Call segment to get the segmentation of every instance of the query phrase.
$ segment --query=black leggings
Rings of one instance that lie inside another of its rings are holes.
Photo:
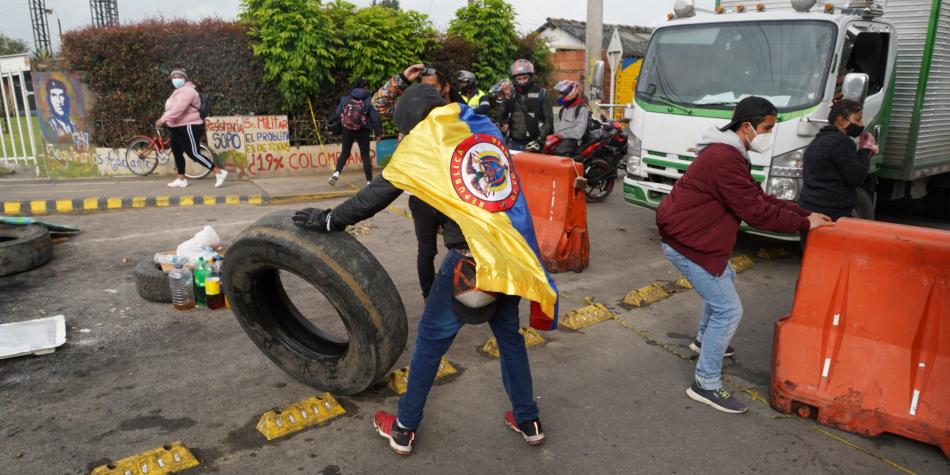
[[[342,150],[335,169],[337,173],[341,172],[350,156],[352,147],[354,140],[358,144],[362,161],[365,176],[367,181],[372,181],[372,162],[369,149],[370,143],[370,129],[362,129],[358,131],[353,131],[344,129],[342,133]]]
[[[177,173],[182,176],[185,172],[185,165],[184,154],[187,153],[191,159],[209,169],[213,169],[214,165],[210,157],[202,155],[200,149],[200,140],[205,136],[205,129],[203,124],[196,124],[174,127],[169,127],[170,133],[172,151],[174,156]]]
[[[435,271],[434,262],[437,252],[437,231],[440,224],[435,209],[415,196],[410,196],[408,205],[411,212],[418,244],[417,259],[417,270],[423,298],[427,298],[434,281]]]

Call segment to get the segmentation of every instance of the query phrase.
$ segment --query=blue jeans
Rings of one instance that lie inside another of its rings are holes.
[[[687,258],[665,243],[661,243],[662,250],[668,259],[693,286],[704,302],[697,333],[697,339],[701,344],[701,351],[696,365],[695,378],[703,389],[716,390],[722,386],[721,380],[722,360],[726,349],[737,329],[742,317],[743,308],[735,287],[735,272],[731,265],[727,265],[726,269],[721,276],[713,276],[700,266]]]
[[[397,416],[400,425],[411,430],[417,429],[423,416],[423,410],[427,396],[435,380],[440,361],[449,348],[459,330],[464,324],[455,316],[452,306],[453,295],[452,282],[454,267],[462,256],[459,251],[451,250],[444,259],[431,289],[418,329],[415,351],[411,359],[407,392],[399,400]],[[518,304],[521,298],[516,296],[498,295],[496,314],[488,323],[499,345],[502,382],[511,402],[515,420],[520,423],[538,418],[538,408],[533,397],[532,380],[524,338],[520,333]]]

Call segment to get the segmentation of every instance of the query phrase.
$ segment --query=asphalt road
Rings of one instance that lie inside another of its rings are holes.
[[[684,393],[691,380],[694,365],[673,353],[687,355],[701,301],[689,290],[644,308],[625,309],[618,303],[629,290],[676,277],[659,249],[652,212],[627,206],[618,192],[606,203],[590,206],[591,264],[586,272],[555,275],[562,294],[561,314],[584,305],[585,296],[608,305],[627,325],[610,320],[577,332],[561,330],[544,335],[547,344],[529,349],[536,393],[547,438],[543,447],[529,447],[501,421],[508,404],[501,385],[497,361],[476,351],[491,336],[487,326],[464,327],[447,356],[461,373],[438,384],[431,393],[413,457],[398,457],[372,429],[372,415],[379,410],[394,410],[398,398],[385,387],[340,399],[348,414],[324,424],[269,443],[254,428],[264,411],[299,401],[316,393],[279,370],[250,341],[228,310],[178,312],[170,306],[142,301],[135,292],[132,270],[137,261],[159,250],[171,249],[208,223],[228,242],[256,218],[286,207],[235,206],[130,210],[96,214],[55,216],[49,220],[79,226],[84,233],[56,246],[54,260],[40,269],[0,279],[0,324],[64,313],[67,321],[67,343],[53,354],[0,360],[0,473],[23,474],[85,473],[99,465],[181,439],[202,462],[191,473],[487,473],[900,473],[883,458],[917,473],[949,473],[950,462],[934,447],[890,435],[866,438],[833,430],[823,433],[811,422],[785,417],[745,394],[738,395],[752,407],[746,415],[725,415],[689,400]],[[737,277],[746,315],[733,342],[739,353],[726,367],[731,389],[748,386],[767,398],[773,324],[790,309],[800,258],[763,261]],[[396,213],[384,212],[367,222],[359,239],[378,257],[400,290],[409,318],[410,340],[398,366],[407,365],[422,305],[414,269],[415,243],[410,221]],[[313,318],[330,323],[333,315],[321,314],[321,302],[298,281],[291,297],[313,311]],[[773,241],[743,235],[736,253],[751,253]],[[846,445],[828,433],[857,445],[864,451]],[[396,206],[408,208],[403,197]]]

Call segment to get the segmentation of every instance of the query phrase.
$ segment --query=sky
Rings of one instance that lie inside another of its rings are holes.
[[[133,23],[149,18],[158,17],[195,20],[210,17],[216,17],[227,20],[235,20],[240,6],[240,0],[118,0],[119,17],[122,23]],[[519,31],[523,33],[540,27],[547,17],[586,20],[586,2],[579,0],[507,0],[515,7]],[[604,23],[646,26],[651,26],[665,20],[666,13],[672,10],[674,0],[604,0]],[[91,21],[89,2],[85,0],[46,0],[46,8],[53,10],[54,14],[48,16],[52,43],[54,51],[59,51],[57,17],[61,22],[63,32],[88,26]],[[26,40],[33,48],[33,39],[28,0],[0,0],[0,32],[7,36]],[[403,10],[414,10],[426,13],[439,29],[445,29],[453,17],[456,10],[467,4],[467,0],[401,0],[400,4]],[[711,9],[716,0],[696,0],[696,7]],[[360,6],[370,5],[371,0],[348,0]]]

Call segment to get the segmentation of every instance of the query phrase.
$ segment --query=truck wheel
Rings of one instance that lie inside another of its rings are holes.
[[[152,258],[147,258],[138,262],[134,269],[135,284],[137,292],[143,299],[159,303],[172,303],[171,291],[169,284],[168,276]]]
[[[857,188],[855,205],[853,211],[853,216],[862,219],[873,220],[875,216],[875,210],[874,201],[870,193],[863,188]]]
[[[407,340],[408,326],[404,307],[396,287],[383,267],[365,247],[351,236],[343,232],[325,233],[304,230],[291,223],[292,211],[282,211],[263,217],[244,231],[228,250],[222,272],[225,291],[237,320],[251,339],[266,356],[295,379],[318,389],[338,394],[357,394],[385,377],[404,349]],[[288,296],[280,277],[281,272],[295,274],[311,285],[324,296],[342,320],[347,336],[345,340],[334,337],[311,322],[298,310]]]
[[[53,251],[49,232],[45,227],[37,225],[24,225],[26,226],[0,224],[0,277],[30,270],[43,265],[51,259]]]

